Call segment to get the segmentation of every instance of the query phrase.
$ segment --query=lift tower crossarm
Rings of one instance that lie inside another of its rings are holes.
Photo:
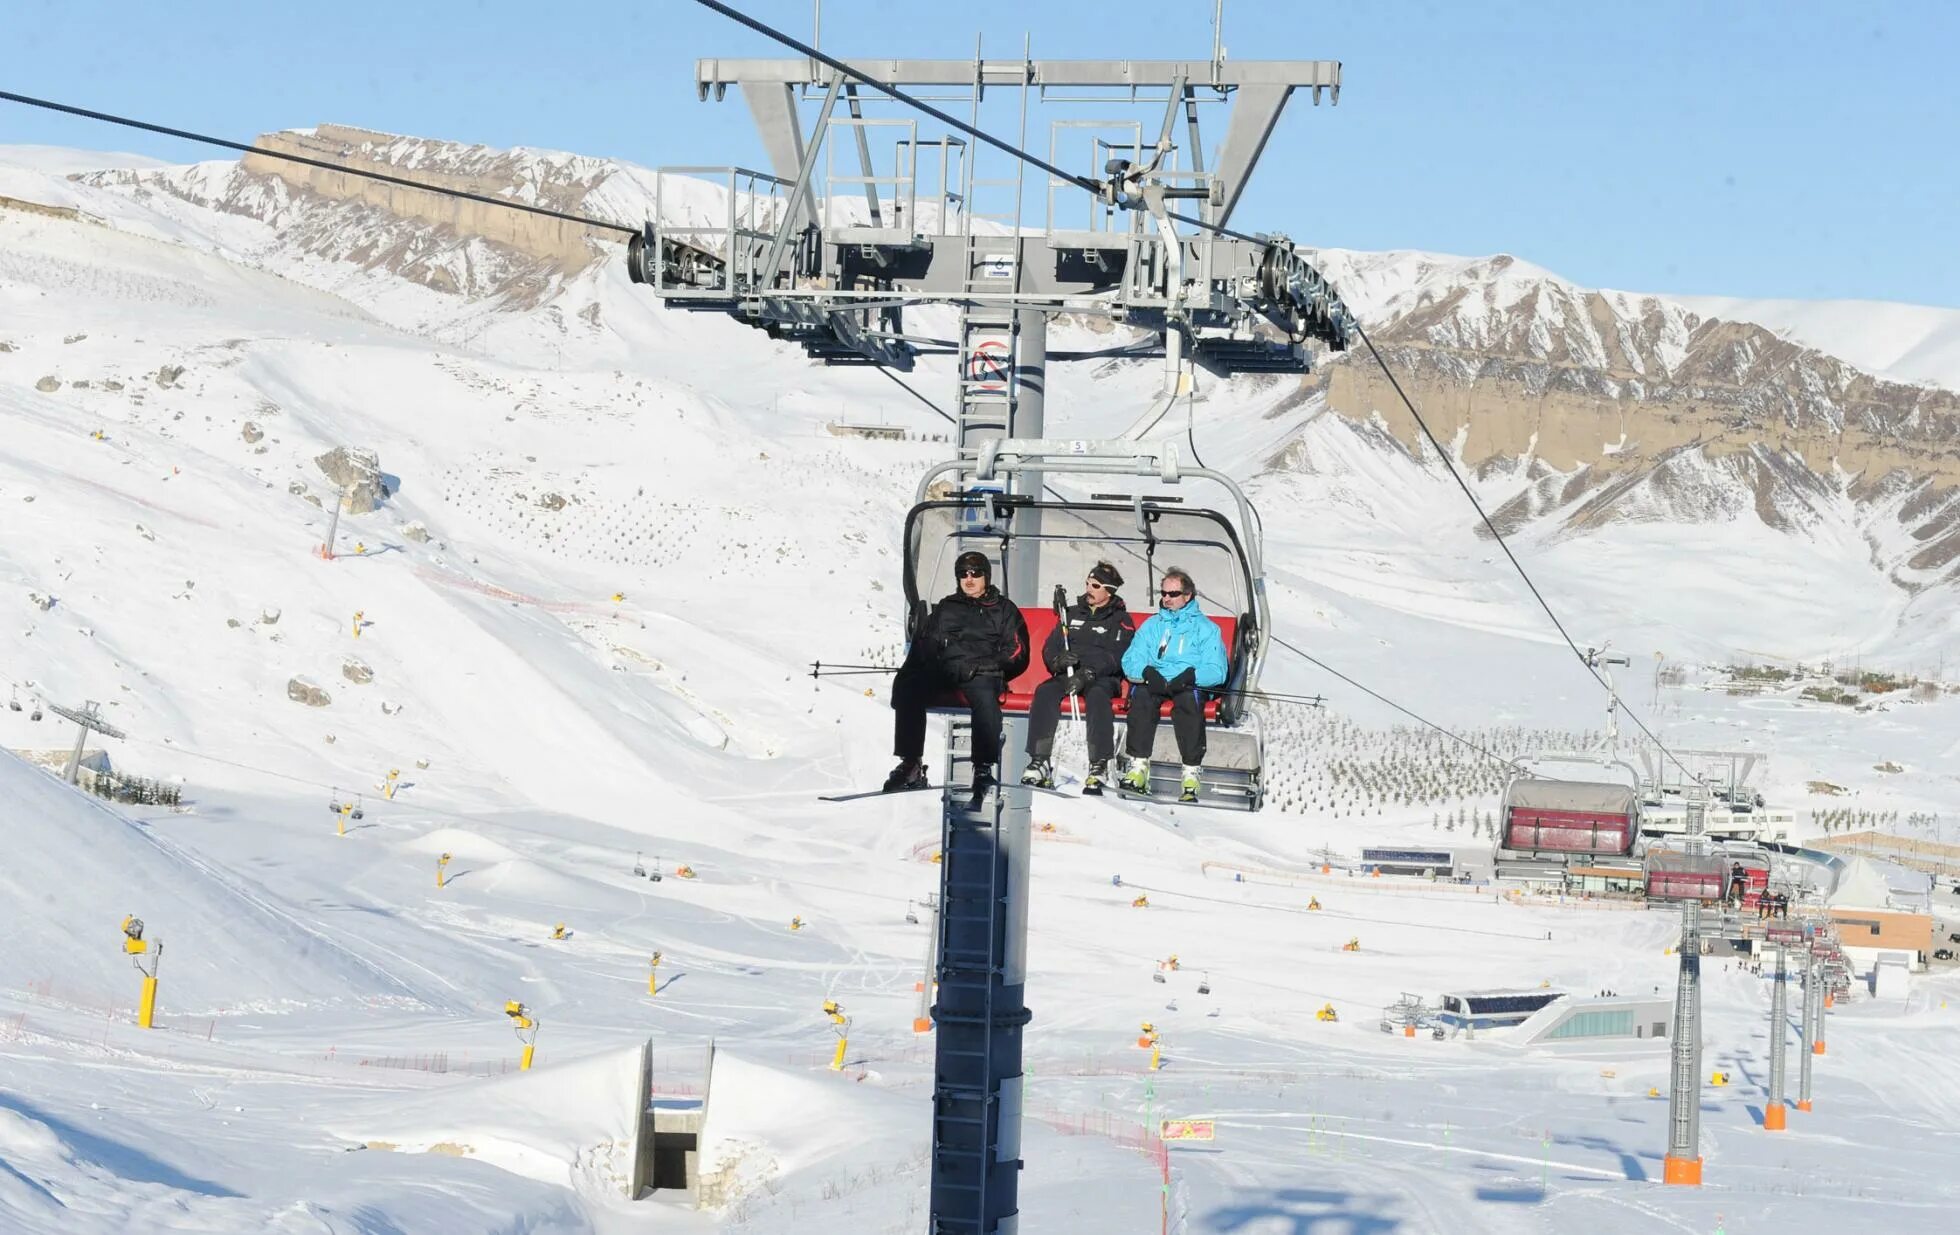
[[[1217,203],[1205,206],[1205,222],[1226,226],[1293,90],[1310,89],[1317,105],[1324,91],[1338,105],[1342,64],[1334,59],[1293,61],[933,59],[885,58],[846,61],[860,79],[896,86],[1020,87],[1069,89],[1100,88],[1127,91],[1162,89],[1173,106],[1193,91],[1185,83],[1206,82],[1220,95],[1243,91],[1233,109],[1213,173],[1222,188]],[[832,70],[806,57],[773,59],[698,59],[695,80],[699,99],[723,98],[729,85],[742,87],[778,177],[793,177],[807,147],[793,104],[797,89],[828,84]]]
[[[849,58],[845,61],[864,76],[895,85],[968,86],[978,77],[985,84],[1020,85],[1024,75],[1033,87],[1110,87],[1123,89],[1168,87],[1178,78],[1210,84],[1215,79],[1212,60],[1075,60],[1003,58],[984,59]],[[718,97],[730,86],[777,85],[794,88],[827,83],[829,70],[805,57],[767,58],[704,57],[697,60],[696,81],[698,94],[704,102],[712,92]],[[1224,92],[1248,85],[1271,85],[1310,89],[1329,92],[1337,104],[1343,64],[1336,60],[1230,60],[1217,69],[1216,88]]]

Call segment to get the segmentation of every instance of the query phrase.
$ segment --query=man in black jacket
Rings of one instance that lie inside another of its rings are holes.
[[[1044,643],[1043,659],[1052,676],[1035,687],[1030,707],[1028,753],[1031,761],[1022,782],[1044,788],[1053,788],[1052,746],[1066,695],[1077,695],[1086,721],[1089,768],[1082,787],[1085,794],[1101,794],[1114,752],[1113,698],[1123,685],[1122,660],[1133,633],[1126,605],[1116,591],[1124,581],[1112,563],[1100,561],[1090,570],[1084,591]]]
[[[958,689],[964,692],[972,715],[973,794],[976,801],[996,782],[995,767],[999,757],[1002,729],[1000,701],[1006,682],[1025,670],[1029,658],[1027,626],[1019,610],[991,584],[991,563],[982,552],[962,552],[954,564],[959,588],[936,604],[914,636],[906,661],[894,678],[895,752],[901,761],[884,783],[884,792],[922,788],[928,780],[922,763],[928,699],[943,690]]]

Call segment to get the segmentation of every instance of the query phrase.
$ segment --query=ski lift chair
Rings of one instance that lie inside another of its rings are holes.
[[[995,583],[1007,594],[1018,550],[1041,545],[1041,575],[1031,595],[1012,596],[1028,627],[1028,668],[1007,683],[1001,701],[1004,716],[1027,716],[1036,687],[1051,676],[1039,654],[1058,617],[1044,600],[1057,582],[1073,597],[1096,561],[1111,560],[1127,576],[1124,591],[1140,601],[1129,617],[1135,627],[1151,614],[1158,575],[1172,566],[1187,571],[1197,584],[1204,613],[1219,627],[1228,656],[1228,674],[1221,686],[1203,692],[1207,750],[1199,777],[1204,804],[1257,810],[1263,798],[1263,744],[1257,720],[1243,705],[1256,684],[1269,628],[1257,528],[1249,503],[1229,478],[1201,469],[1176,470],[1174,454],[1166,454],[1170,476],[1212,479],[1229,489],[1236,502],[1236,520],[1216,510],[1186,506],[1181,496],[1098,494],[1086,500],[1040,499],[980,489],[927,500],[928,487],[938,475],[971,464],[945,464],[927,475],[905,523],[903,578],[908,643],[921,627],[932,604],[952,589],[951,566],[960,553],[978,550],[995,563]],[[1149,769],[1152,795],[1170,801],[1183,777],[1168,701],[1162,705]],[[1134,443],[1084,444],[1122,449],[1123,474],[1138,475],[1137,459],[1155,449]],[[932,711],[964,714],[968,704],[963,692],[949,689],[930,701]],[[1113,704],[1120,756],[1129,701],[1127,683]],[[1057,444],[1009,440],[997,444],[1002,456],[1020,447],[1035,456]],[[1098,470],[1059,460],[1042,471]]]

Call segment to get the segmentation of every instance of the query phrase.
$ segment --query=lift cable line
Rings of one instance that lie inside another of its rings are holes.
[[[309,166],[437,194],[630,235],[639,233],[641,228],[430,183],[363,168],[295,154],[26,95],[0,90],[0,99],[211,146]]]
[[[1029,152],[958,119],[811,46],[717,0],[695,0],[700,4],[863,84],[877,90],[1007,154],[1105,200],[1111,200],[1111,184],[1066,171]],[[1370,337],[1356,321],[1349,323],[1364,343],[1468,500],[1562,638],[1596,682],[1654,744],[1687,776],[1695,776],[1619,696],[1575,641],[1493,523]],[[1199,218],[1168,212],[1168,218],[1223,236],[1260,244],[1270,243],[1273,237],[1248,234]]]
[[[1371,338],[1357,320],[1352,327],[1370,352],[1450,475],[1565,643],[1588,673],[1650,741],[1689,778],[1701,781],[1621,698],[1596,666],[1595,657],[1579,647],[1545,597],[1512,550],[1420,412]]]

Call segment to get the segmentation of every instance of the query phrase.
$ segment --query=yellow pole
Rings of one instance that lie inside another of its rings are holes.
[[[847,1051],[848,1038],[840,1035],[834,1054],[831,1069],[842,1071]]]
[[[348,812],[344,807],[337,815],[337,834],[344,837],[345,833],[345,824]]]
[[[1161,1049],[1159,1045],[1153,1043],[1149,1069],[1153,1071],[1159,1070],[1161,1059]]]
[[[520,1058],[520,1070],[529,1070],[532,1066],[534,1058],[535,1045],[528,1043],[523,1046]]]
[[[158,979],[154,976],[145,975],[142,980],[142,985],[138,1016],[138,1026],[145,1029],[152,1029],[153,1025],[157,994]]]
[[[658,952],[651,957],[648,985],[648,995],[654,997],[657,993],[657,972],[661,957]]]

